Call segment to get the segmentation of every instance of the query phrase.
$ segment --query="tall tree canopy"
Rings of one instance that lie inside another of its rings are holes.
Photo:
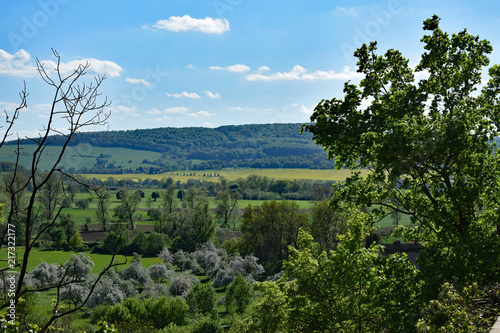
[[[423,29],[429,33],[422,38],[425,50],[417,67],[412,67],[399,51],[390,49],[383,55],[376,55],[377,44],[364,45],[355,52],[358,62],[358,71],[365,75],[358,86],[347,81],[344,86],[344,99],[323,100],[317,106],[311,118],[312,124],[303,126],[303,130],[312,132],[317,143],[325,147],[338,168],[348,168],[354,171],[346,183],[336,186],[333,202],[334,206],[356,203],[371,206],[374,221],[394,211],[409,215],[418,228],[400,228],[401,236],[408,240],[418,240],[427,247],[420,261],[422,275],[426,273],[429,283],[441,284],[444,280],[463,283],[497,281],[500,273],[500,250],[497,239],[500,233],[499,154],[494,139],[498,136],[499,118],[500,67],[496,65],[489,68],[489,81],[482,86],[482,69],[489,64],[488,56],[492,51],[491,43],[469,34],[466,30],[450,35],[439,28],[440,17],[435,16],[425,21]],[[361,178],[359,168],[368,168],[371,172],[367,177]]]

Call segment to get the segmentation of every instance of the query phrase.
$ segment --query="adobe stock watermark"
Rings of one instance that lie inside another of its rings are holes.
[[[237,7],[243,3],[243,0],[216,0],[212,2],[212,4],[219,18],[223,18],[225,13],[229,11],[232,11]]]
[[[4,283],[8,298],[10,299],[7,309],[6,317],[10,323],[14,324],[16,320],[16,297],[15,299],[17,285],[16,274],[15,268],[17,263],[16,260],[16,234],[15,225],[8,223],[6,232],[7,240],[7,254],[8,270],[5,272],[9,275],[4,279]]]
[[[41,10],[36,11],[33,15],[27,16],[23,16],[21,19],[20,32],[9,32],[7,36],[10,43],[14,50],[18,50],[21,46],[29,43],[32,39],[36,37],[40,30],[44,28],[49,23],[51,18],[53,18],[59,13],[61,6],[67,4],[71,0],[41,0],[37,2]]]
[[[359,26],[354,28],[355,34],[351,43],[341,42],[340,47],[346,61],[350,62],[354,61],[353,56],[355,51],[364,43],[368,44],[373,41],[381,33],[382,29],[388,27],[392,20],[393,16],[400,14],[403,11],[400,0],[390,0],[387,4],[387,8],[377,11],[372,11],[371,14],[372,19],[365,23],[365,24],[361,29]]]

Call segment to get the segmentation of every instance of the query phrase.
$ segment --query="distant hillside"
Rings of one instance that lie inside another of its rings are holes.
[[[160,157],[153,160],[148,159],[141,161],[141,168],[148,168],[148,173],[154,173],[184,169],[202,170],[229,167],[274,168],[315,168],[324,169],[333,167],[333,162],[326,159],[326,154],[321,147],[315,144],[310,133],[300,134],[300,128],[302,124],[257,124],[253,125],[223,126],[216,128],[164,128],[121,131],[85,132],[75,134],[70,146],[89,145],[94,147],[123,148],[160,153]],[[95,172],[99,169],[104,169],[110,173],[134,172],[122,166],[122,170],[114,170],[106,156],[96,156],[95,164],[91,167],[86,166],[84,172]],[[60,136],[50,137],[51,146],[60,146],[64,141],[64,137]],[[21,140],[21,144],[25,145],[32,144],[31,140]]]

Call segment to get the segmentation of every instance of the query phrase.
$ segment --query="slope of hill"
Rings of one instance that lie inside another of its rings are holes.
[[[154,173],[184,169],[204,170],[228,167],[275,168],[333,168],[333,162],[327,159],[322,147],[315,145],[311,133],[300,134],[301,124],[256,124],[254,125],[224,126],[216,128],[169,128],[143,129],[124,131],[92,132],[76,133],[71,143],[72,147],[93,147],[91,155],[79,154],[72,154],[73,160],[79,158],[91,158],[93,162],[75,163],[81,168],[74,168],[76,172],[94,172],[105,171],[109,173],[139,172]],[[131,149],[158,153],[146,155],[140,154],[125,154],[121,151],[114,154],[109,148]],[[64,138],[60,136],[52,136],[50,140],[50,146],[55,147],[62,145]],[[28,146],[33,141],[21,139],[20,144]],[[127,163],[116,156],[126,155]],[[1,155],[0,160],[6,160]],[[72,151],[82,150],[73,148]],[[108,148],[101,149],[95,147]]]

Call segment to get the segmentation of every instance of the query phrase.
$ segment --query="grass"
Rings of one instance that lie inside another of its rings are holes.
[[[150,179],[154,179],[159,180],[170,177],[177,181],[184,183],[191,179],[203,180],[217,182],[219,181],[219,177],[224,177],[230,180],[235,180],[239,178],[245,178],[251,175],[255,175],[266,176],[273,179],[308,180],[333,181],[343,181],[351,175],[351,171],[347,169],[338,170],[328,169],[330,170],[307,169],[264,169],[242,168],[225,168],[227,169],[216,170],[194,171],[178,171],[152,175],[142,174],[122,174],[118,175],[98,174],[84,174],[83,176],[91,179],[93,178],[105,180],[111,177],[116,180],[129,179],[135,181]],[[362,175],[369,172],[366,170],[362,170]]]
[[[62,264],[68,261],[76,252],[68,251],[62,251],[37,249],[33,249],[30,253],[30,259],[28,265],[28,271],[33,270],[38,265],[43,262],[50,263],[55,263]],[[111,261],[112,255],[89,253],[84,253],[89,256],[94,263],[93,273],[97,274],[103,270],[109,263]],[[149,257],[147,258],[142,258],[142,262],[145,268],[147,268],[153,264],[162,262],[158,257]],[[122,263],[126,261],[129,265],[133,257],[129,256],[117,255],[114,262]],[[16,247],[16,253],[18,260],[22,259],[24,252],[24,247]],[[0,259],[6,259],[7,255],[6,251],[2,251],[0,254]],[[0,267],[4,268],[7,264],[2,261]],[[119,266],[118,270],[122,270],[126,266]]]
[[[100,155],[111,156],[103,158],[108,162],[105,164],[113,163],[116,167],[129,168],[135,169],[139,167],[149,167],[152,165],[141,163],[145,159],[152,161],[160,158],[162,154],[156,152],[123,148],[95,147],[89,144],[82,144],[77,146],[69,146],[63,156],[59,165],[68,168],[80,169],[84,167],[91,168],[96,164],[97,159]],[[45,148],[40,165],[40,170],[46,170],[50,168],[54,160],[54,157],[58,156],[61,150],[61,146],[49,146]],[[20,164],[29,168],[31,165],[32,153],[37,145],[20,145],[21,151]],[[17,145],[4,145],[0,153],[0,161],[15,162],[16,156]]]

